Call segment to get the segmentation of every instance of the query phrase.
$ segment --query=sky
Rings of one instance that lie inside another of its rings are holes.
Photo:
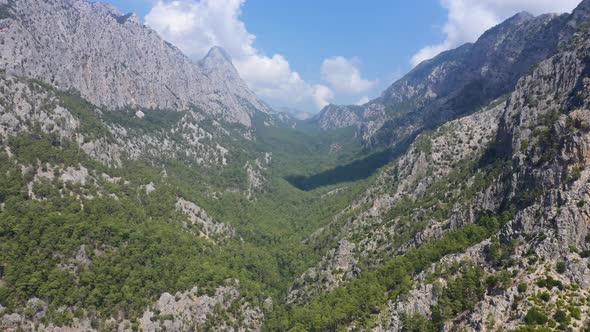
[[[261,98],[273,106],[287,107],[315,113],[328,104],[363,104],[376,97],[387,87],[422,61],[429,59],[441,52],[476,40],[483,32],[520,11],[528,11],[535,15],[551,12],[570,12],[581,0],[367,0],[361,1],[345,0],[98,0],[111,3],[123,13],[134,12],[149,26],[195,61],[201,59],[212,46],[221,46],[231,55],[234,66],[252,90]]]

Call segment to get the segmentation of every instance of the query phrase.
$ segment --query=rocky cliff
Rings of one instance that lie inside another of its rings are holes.
[[[194,63],[130,15],[122,15],[108,5],[70,0],[0,0],[0,213],[0,330],[53,331],[191,331],[197,329],[223,331],[279,330],[302,331],[507,331],[584,330],[590,323],[590,33],[590,0],[583,1],[572,14],[534,16],[522,12],[484,34],[479,40],[422,63],[375,100],[363,106],[327,106],[315,120],[324,131],[291,130],[300,123],[287,114],[274,114],[247,89],[223,48],[213,48],[201,62]],[[301,191],[286,182],[294,163],[311,173],[329,160],[329,166],[343,162],[338,151],[357,157],[368,151],[336,144],[351,132],[330,129],[355,126],[367,146],[389,146],[410,136],[411,142],[372,178]]]
[[[514,89],[508,96],[495,101],[473,114],[445,124],[434,131],[420,135],[405,154],[382,172],[378,181],[359,200],[337,216],[331,224],[315,233],[310,240],[332,238],[334,243],[319,263],[296,280],[291,287],[289,299],[298,306],[318,309],[323,300],[331,301],[335,287],[345,288],[340,294],[353,300],[360,283],[380,284],[366,274],[392,279],[408,267],[400,257],[412,256],[417,260],[426,259],[429,248],[445,241],[473,224],[493,231],[461,250],[436,259],[396,286],[390,286],[383,295],[386,300],[371,307],[372,295],[363,299],[368,306],[365,316],[357,311],[346,324],[316,321],[319,326],[346,326],[353,330],[394,331],[456,331],[529,331],[539,329],[584,330],[590,321],[588,298],[590,225],[588,221],[588,147],[590,116],[589,67],[590,33],[585,25],[579,25],[553,57],[542,61],[516,83]],[[338,251],[344,241],[355,250],[348,253],[346,270],[356,272],[340,278]],[[589,2],[583,2],[572,16],[578,20]],[[526,21],[531,17],[519,15],[511,20]],[[365,279],[357,284],[353,280],[364,275]]]
[[[159,37],[157,33],[142,24],[137,16],[131,14],[123,15],[108,4],[69,0],[52,1],[42,0],[3,0],[0,4],[2,15],[0,22],[3,27],[0,33],[0,67],[10,74],[39,80],[53,85],[62,90],[73,90],[92,103],[108,109],[140,108],[182,111],[197,108],[218,119],[247,126],[251,126],[251,117],[255,111],[268,111],[268,107],[261,103],[240,78],[223,50],[215,48],[199,63],[194,63],[176,48]]]
[[[432,129],[445,122],[474,111],[495,99],[511,91],[519,78],[538,62],[555,53],[559,46],[568,42],[576,29],[587,17],[587,6],[584,2],[571,14],[557,15],[553,14],[543,15],[537,17],[525,12],[516,15],[486,32],[474,44],[466,44],[456,49],[445,52],[416,66],[413,70],[385,90],[380,97],[362,106],[327,106],[315,119],[320,127],[325,129],[356,126],[368,146],[395,144],[423,129]]]

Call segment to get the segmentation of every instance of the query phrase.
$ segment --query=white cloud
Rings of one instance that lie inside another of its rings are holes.
[[[321,75],[322,79],[329,83],[336,91],[348,94],[356,94],[364,92],[372,88],[376,85],[376,82],[364,79],[361,77],[361,73],[358,67],[358,60],[356,59],[349,60],[341,56],[336,56],[324,60],[321,66]]]
[[[332,90],[326,86],[322,85],[315,85],[314,88],[313,96],[315,104],[320,110],[329,104],[328,100],[334,98],[334,94]]]
[[[371,100],[366,96],[363,97],[359,100],[356,102],[357,107],[358,106],[360,106],[365,104],[369,102]]]
[[[291,68],[289,62],[280,53],[269,56],[262,54],[252,45],[256,37],[248,32],[244,23],[240,20],[241,8],[246,0],[159,0],[145,18],[146,24],[158,32],[162,37],[178,47],[186,54],[196,59],[200,59],[214,46],[221,46],[231,55],[235,66],[242,77],[257,95],[267,100],[273,104],[284,104],[292,106],[299,104],[315,104],[319,109],[327,104],[327,100],[334,97],[333,91],[324,86],[319,87],[311,84],[302,79],[299,74]]]
[[[441,52],[458,46],[466,42],[473,42],[485,31],[513,15],[521,11],[527,11],[535,15],[552,12],[570,12],[581,0],[440,0],[441,4],[448,12],[447,20],[442,29],[442,31],[446,37],[443,42],[425,47],[419,51],[411,58],[411,62],[414,66],[425,60],[432,58]]]
[[[244,0],[177,0],[175,1],[158,1],[145,18],[146,24],[155,30],[165,39],[177,46],[188,55],[200,58],[207,54],[210,48],[214,46],[222,46],[234,57],[238,58],[255,54],[256,50],[252,46],[255,36],[248,32],[243,22],[239,18]]]

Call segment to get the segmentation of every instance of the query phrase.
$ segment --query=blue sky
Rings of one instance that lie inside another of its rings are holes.
[[[274,105],[292,107],[314,112],[329,103],[346,104],[361,103],[378,96],[381,91],[420,61],[431,57],[439,52],[476,39],[482,32],[519,11],[526,10],[534,14],[570,11],[580,0],[369,0],[365,1],[307,0],[159,0],[103,0],[111,3],[122,12],[135,12],[166,39],[181,48],[187,55],[196,60],[202,57],[211,46],[219,45],[227,49],[234,60],[234,64],[244,79],[259,96]]]
[[[242,16],[250,31],[258,37],[254,45],[268,54],[279,52],[287,56],[293,68],[297,70],[305,77],[316,81],[320,80],[320,65],[324,59],[333,56],[356,57],[360,59],[360,68],[364,76],[370,79],[380,79],[389,81],[387,76],[397,75],[410,69],[409,58],[418,50],[426,44],[439,40],[442,36],[438,27],[445,23],[446,13],[434,0],[406,1],[378,0],[370,2],[370,7],[363,1],[308,0],[286,1],[249,0],[244,7]]]

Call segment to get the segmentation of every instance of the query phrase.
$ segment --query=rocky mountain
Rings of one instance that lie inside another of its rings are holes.
[[[416,67],[374,101],[362,106],[327,106],[313,121],[297,121],[291,114],[274,112],[249,91],[223,49],[217,47],[195,64],[131,15],[122,15],[108,5],[72,0],[0,0],[0,252],[0,331],[438,331],[589,331],[590,317],[590,0],[583,1],[572,14],[533,16],[522,12],[487,32],[478,41],[444,53]],[[379,169],[370,164],[376,155],[386,161]],[[294,179],[305,179],[305,186],[294,186]],[[369,172],[368,178],[354,177]]]
[[[134,14],[124,15],[108,4],[71,0],[50,1],[42,0],[4,0],[0,3],[3,28],[1,33],[0,68],[13,75],[35,79],[51,84],[59,89],[76,91],[85,99],[96,105],[110,109],[138,108],[183,111],[198,108],[218,119],[250,127],[252,114],[257,111],[268,112],[268,107],[259,101],[237,74],[228,57],[218,48],[214,48],[199,64],[195,64],[178,49],[161,38],[151,29],[143,25]]]
[[[588,59],[590,32],[584,23],[578,27],[556,54],[541,62],[519,79],[512,92],[467,116],[446,123],[431,132],[419,135],[404,154],[381,172],[377,181],[358,199],[310,237],[308,241],[319,241],[331,243],[320,261],[301,275],[290,287],[288,299],[289,325],[314,330],[346,328],[350,330],[397,331],[488,331],[587,330],[590,318],[587,304],[589,242],[587,212],[588,169],[587,160],[589,125]],[[581,13],[590,4],[586,0],[572,16],[582,23]]]
[[[571,38],[577,26],[583,23],[588,13],[587,5],[583,3],[571,14],[549,14],[536,17],[525,12],[516,15],[486,32],[473,44],[468,43],[456,49],[450,50],[420,64],[384,91],[380,97],[362,106],[327,106],[315,119],[322,129],[327,129],[356,126],[363,137],[367,145],[382,145],[396,144],[420,131],[434,128],[443,123],[473,111],[511,91],[520,77],[528,72],[535,64],[553,54]]]

